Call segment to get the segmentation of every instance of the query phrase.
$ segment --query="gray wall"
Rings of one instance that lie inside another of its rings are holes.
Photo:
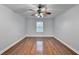
[[[20,39],[26,35],[25,28],[25,26],[26,22],[25,24],[25,19],[24,19],[20,16],[19,15],[14,13],[10,10],[2,5],[0,5],[0,51],[1,51],[10,45],[15,42],[19,39]]]
[[[40,19],[36,18],[29,18],[25,21],[27,21],[26,25],[27,23],[27,35],[31,36],[34,35],[32,36],[40,35],[44,36],[45,35],[50,35],[48,36],[53,35],[53,19],[51,18],[43,18],[45,19],[38,18]],[[36,31],[36,22],[38,21],[43,21],[44,27],[44,32],[39,33],[37,32]]]
[[[59,15],[59,16],[55,18],[54,23],[54,32],[55,36],[56,36],[68,44],[72,47],[76,49],[78,52],[79,50],[79,5],[76,5],[76,6],[72,8],[66,12],[61,15]]]
[[[28,17],[25,19],[21,16],[15,13],[6,7],[5,7],[2,5],[0,5],[0,51],[1,51],[9,46],[13,43],[17,41],[23,37],[27,35],[53,35],[53,21],[50,17],[50,19],[41,20],[43,19],[31,18]],[[42,33],[37,33],[36,30],[36,24],[35,26],[36,22],[36,21],[40,21],[40,20],[44,22],[44,32]]]

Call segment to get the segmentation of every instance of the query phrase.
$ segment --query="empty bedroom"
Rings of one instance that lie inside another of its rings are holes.
[[[0,55],[78,55],[79,53],[79,4],[0,4]]]

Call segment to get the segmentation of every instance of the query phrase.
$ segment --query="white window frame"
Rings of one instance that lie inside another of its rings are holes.
[[[44,24],[43,26],[43,21],[37,21],[36,24],[36,32],[43,32],[44,28],[43,29]]]

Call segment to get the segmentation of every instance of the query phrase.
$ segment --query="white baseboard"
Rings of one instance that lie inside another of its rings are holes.
[[[67,46],[67,47],[71,49],[78,54],[79,54],[79,52],[75,49],[73,48],[69,45],[60,39],[56,36],[53,37],[55,38],[63,44]]]
[[[53,37],[53,35],[26,35],[26,37]]]
[[[20,39],[16,41],[7,47],[1,51],[0,50],[0,55],[9,49],[22,40],[27,36],[25,36]]]
[[[53,37],[53,35],[27,35],[18,40],[13,43],[1,51],[0,50],[0,55],[9,49],[22,40],[26,37]]]
[[[4,52],[6,51],[16,44],[22,40],[26,37],[54,37],[59,41],[65,45],[69,48],[71,49],[78,54],[79,54],[79,52],[75,49],[73,48],[69,45],[57,37],[53,35],[27,35],[23,37],[12,44],[1,51],[0,50],[0,55]]]

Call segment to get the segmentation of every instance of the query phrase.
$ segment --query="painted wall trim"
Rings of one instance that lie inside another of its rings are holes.
[[[9,49],[22,40],[27,36],[25,36],[20,39],[16,41],[7,47],[1,51],[0,50],[0,55]]]
[[[69,48],[71,49],[78,54],[79,54],[79,52],[75,49],[73,48],[69,45],[57,37],[58,36],[52,35],[27,35],[25,36],[13,43],[12,44],[1,51],[0,50],[0,55],[4,52],[6,51],[16,44],[22,40],[26,37],[53,37],[57,39],[59,41],[65,45]]]
[[[23,37],[10,45],[1,51],[0,50],[0,55],[9,49],[22,40],[26,37],[53,37],[53,35],[27,35]]]
[[[56,36],[54,34],[54,38],[55,38],[63,44],[67,46],[67,47],[71,49],[78,54],[79,54],[79,52],[75,49],[63,41]]]
[[[26,35],[26,37],[53,37],[55,35]]]

